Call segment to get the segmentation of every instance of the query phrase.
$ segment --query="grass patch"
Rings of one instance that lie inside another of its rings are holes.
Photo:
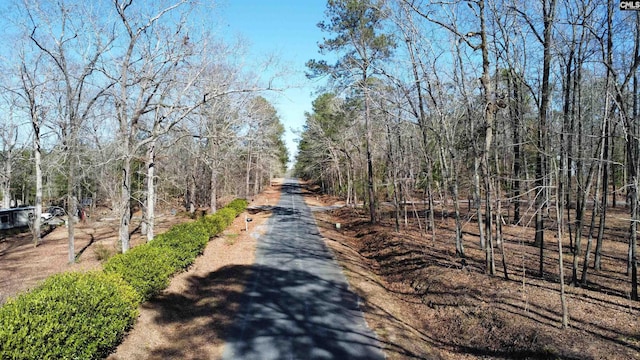
[[[116,249],[103,244],[97,244],[95,245],[94,246],[94,252],[95,258],[99,261],[103,263],[105,262],[114,255],[116,254]]]
[[[224,241],[226,245],[234,245],[239,235],[238,233],[226,233],[228,234],[224,234]]]

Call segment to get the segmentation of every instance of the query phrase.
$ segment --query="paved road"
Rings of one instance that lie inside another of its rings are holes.
[[[344,275],[323,242],[309,209],[305,204],[296,181],[288,179],[284,183],[280,200],[268,222],[269,231],[261,237],[257,248],[255,270],[246,290],[244,302],[231,337],[227,341],[223,356],[225,360],[246,359],[365,359],[369,360],[384,359],[380,346],[373,333],[367,326],[358,307],[357,296],[349,291]]]

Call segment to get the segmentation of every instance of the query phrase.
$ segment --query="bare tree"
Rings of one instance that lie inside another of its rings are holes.
[[[0,158],[2,161],[2,171],[0,174],[0,184],[2,199],[1,208],[9,208],[11,205],[12,194],[11,196],[11,187],[12,171],[14,160],[13,154],[16,148],[19,131],[18,132],[18,127],[13,118],[13,107],[10,103],[9,106],[10,110],[8,114],[8,119],[5,119],[0,126],[0,140],[2,143],[2,150],[0,154]]]
[[[476,146],[474,167],[476,171],[474,174],[478,223],[481,245],[485,247],[486,273],[495,274],[495,267],[492,230],[493,226],[492,201],[492,195],[489,162],[494,133],[494,126],[497,109],[496,97],[489,66],[491,62],[487,27],[488,17],[484,0],[475,1],[464,1],[472,10],[477,23],[472,23],[470,31],[465,31],[459,28],[457,21],[456,14],[452,12],[446,21],[433,15],[425,9],[418,7],[412,1],[410,5],[413,10],[429,21],[445,29],[457,38],[456,45],[458,64],[462,68],[461,50],[457,43],[462,42],[475,51],[480,51],[482,62],[480,81],[484,106],[483,121],[478,130],[479,134],[478,139],[474,139],[474,144],[482,142],[482,146]],[[485,195],[484,218],[484,226],[480,202],[480,194],[481,190],[480,179],[482,179],[482,189]],[[463,95],[470,96],[465,89],[464,78],[461,84]],[[471,119],[471,108],[468,103],[468,115]],[[465,71],[461,69],[460,73],[463,77]],[[479,37],[479,41],[474,39]]]
[[[243,138],[245,145],[244,153],[245,169],[245,195],[250,198],[260,192],[261,186],[265,183],[264,172],[269,170],[269,158],[274,155],[273,151],[280,152],[277,142],[285,130],[280,121],[276,110],[268,100],[261,96],[256,96],[249,100],[245,109],[241,115],[245,120],[243,121],[245,129]]]
[[[74,237],[74,217],[77,212],[77,200],[76,196],[78,157],[78,133],[83,124],[91,115],[91,111],[96,102],[111,86],[109,82],[98,88],[93,88],[91,81],[96,71],[98,62],[103,54],[109,51],[114,40],[110,33],[98,27],[95,18],[97,14],[89,12],[77,4],[62,1],[50,6],[43,4],[24,2],[29,19],[30,34],[28,36],[31,41],[49,60],[56,71],[62,96],[58,109],[63,139],[67,155],[67,201],[69,248],[69,262],[75,262]]]
[[[539,268],[540,276],[543,276],[544,256],[544,224],[543,209],[548,206],[546,194],[547,162],[546,156],[547,152],[547,133],[549,125],[549,109],[551,94],[551,86],[550,79],[552,63],[553,38],[557,0],[540,0],[541,12],[540,16],[543,27],[539,29],[539,24],[526,12],[515,6],[513,8],[522,18],[542,47],[543,52],[542,63],[542,75],[538,101],[538,115],[536,165],[535,176],[536,193],[535,202],[535,245],[539,247]]]
[[[563,328],[568,328],[569,317],[568,308],[565,291],[564,269],[563,256],[563,248],[562,244],[564,236],[563,233],[564,227],[564,215],[563,217],[564,206],[563,202],[564,196],[564,189],[563,182],[559,182],[557,189],[556,200],[556,207],[557,231],[559,262],[560,297],[561,301],[562,315],[561,322]],[[556,165],[556,175],[561,176],[558,172],[562,171]]]
[[[45,81],[39,78],[38,73],[43,70],[38,66],[42,56],[36,56],[34,63],[29,68],[23,55],[20,70],[20,78],[21,82],[20,87],[17,93],[23,100],[25,108],[28,113],[31,124],[33,141],[33,152],[35,172],[36,189],[35,200],[35,210],[32,229],[33,229],[33,242],[36,247],[41,240],[41,224],[43,185],[42,156],[42,129],[45,116],[45,108],[42,102],[40,93],[45,93]]]
[[[188,4],[187,0],[176,1],[164,7],[153,7],[149,9],[151,15],[138,15],[132,1],[114,0],[115,11],[124,34],[122,40],[125,52],[114,58],[117,67],[108,70],[114,83],[112,95],[116,111],[116,116],[119,126],[121,175],[120,198],[118,209],[120,219],[119,236],[123,253],[129,249],[129,229],[131,217],[131,179],[132,161],[139,149],[154,141],[157,135],[176,125],[205,100],[207,96],[185,105],[181,103],[166,105],[163,100],[174,101],[175,80],[181,73],[176,69],[193,51],[187,31],[183,26],[189,12],[183,12],[175,23],[160,24],[161,20]],[[200,72],[196,71],[177,87],[179,95],[192,86]],[[150,129],[145,127],[145,119],[150,115],[153,120]],[[138,141],[139,135],[145,131],[151,134]],[[179,108],[179,114],[172,113]],[[165,30],[164,25],[173,30]],[[153,206],[153,200],[147,204]],[[148,164],[155,163],[149,160]],[[169,109],[171,114],[165,112]]]

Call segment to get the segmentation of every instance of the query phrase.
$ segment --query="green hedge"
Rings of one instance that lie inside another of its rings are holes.
[[[212,215],[207,215],[199,219],[198,222],[202,224],[207,230],[211,237],[216,236],[230,225],[236,217],[246,209],[247,203],[246,199],[236,199]]]
[[[226,224],[225,228],[230,224],[231,224],[238,214],[236,212],[233,208],[228,208],[228,207],[220,210],[213,215],[213,216],[217,216],[223,219],[224,223]]]
[[[245,210],[249,202],[245,199],[240,199],[240,198],[234,200],[227,205],[226,208],[230,208],[235,210],[236,212],[236,216],[241,213]]]
[[[225,223],[223,218],[215,215],[209,215],[202,217],[199,221],[207,231],[210,237],[215,236],[223,231],[228,225]]]
[[[116,275],[99,272],[80,273],[75,272],[53,275],[37,288],[5,303],[0,309],[0,359],[96,359],[105,357],[118,345],[127,329],[131,327],[138,313],[137,308],[140,302],[140,297],[133,288]]]
[[[135,247],[124,254],[115,255],[105,263],[103,272],[79,273],[64,273],[50,277],[39,287],[8,302],[0,308],[0,359],[93,359],[104,358],[120,341],[125,332],[135,320],[139,303],[152,297],[168,286],[171,275],[190,266],[197,256],[203,252],[210,238],[222,232],[247,207],[247,200],[237,199],[214,214],[206,216],[197,221],[174,226],[167,232],[159,235],[149,243]]]
[[[181,270],[186,268],[192,263],[198,255],[202,254],[210,238],[210,234],[204,224],[197,222],[192,223],[186,223],[174,226],[168,231],[155,237],[149,244],[150,247],[167,248],[175,256],[174,263],[176,270]]]
[[[164,247],[153,247],[148,244],[144,244],[136,247],[123,254],[119,254],[112,257],[104,264],[104,271],[108,273],[114,273],[118,274],[134,288],[144,300],[147,300],[168,286],[170,276],[175,273],[178,267],[178,254]]]
[[[197,221],[175,225],[168,231],[155,237],[150,243],[136,247],[124,254],[120,254],[113,257],[104,265],[104,271],[118,273],[138,291],[145,301],[160,292],[168,285],[171,275],[190,266],[198,255],[202,254],[210,238],[217,235],[230,225],[236,217],[246,209],[247,201],[243,199],[237,199],[213,214],[202,217]]]

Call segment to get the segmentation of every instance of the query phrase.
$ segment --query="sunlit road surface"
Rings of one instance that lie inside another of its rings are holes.
[[[268,232],[259,239],[253,274],[246,289],[242,306],[224,350],[223,359],[229,360],[242,359],[365,359],[369,360],[384,359],[381,347],[373,332],[368,328],[358,307],[358,297],[349,290],[345,277],[321,238],[309,208],[305,204],[296,180],[287,179],[284,183],[280,200],[268,222]]]

